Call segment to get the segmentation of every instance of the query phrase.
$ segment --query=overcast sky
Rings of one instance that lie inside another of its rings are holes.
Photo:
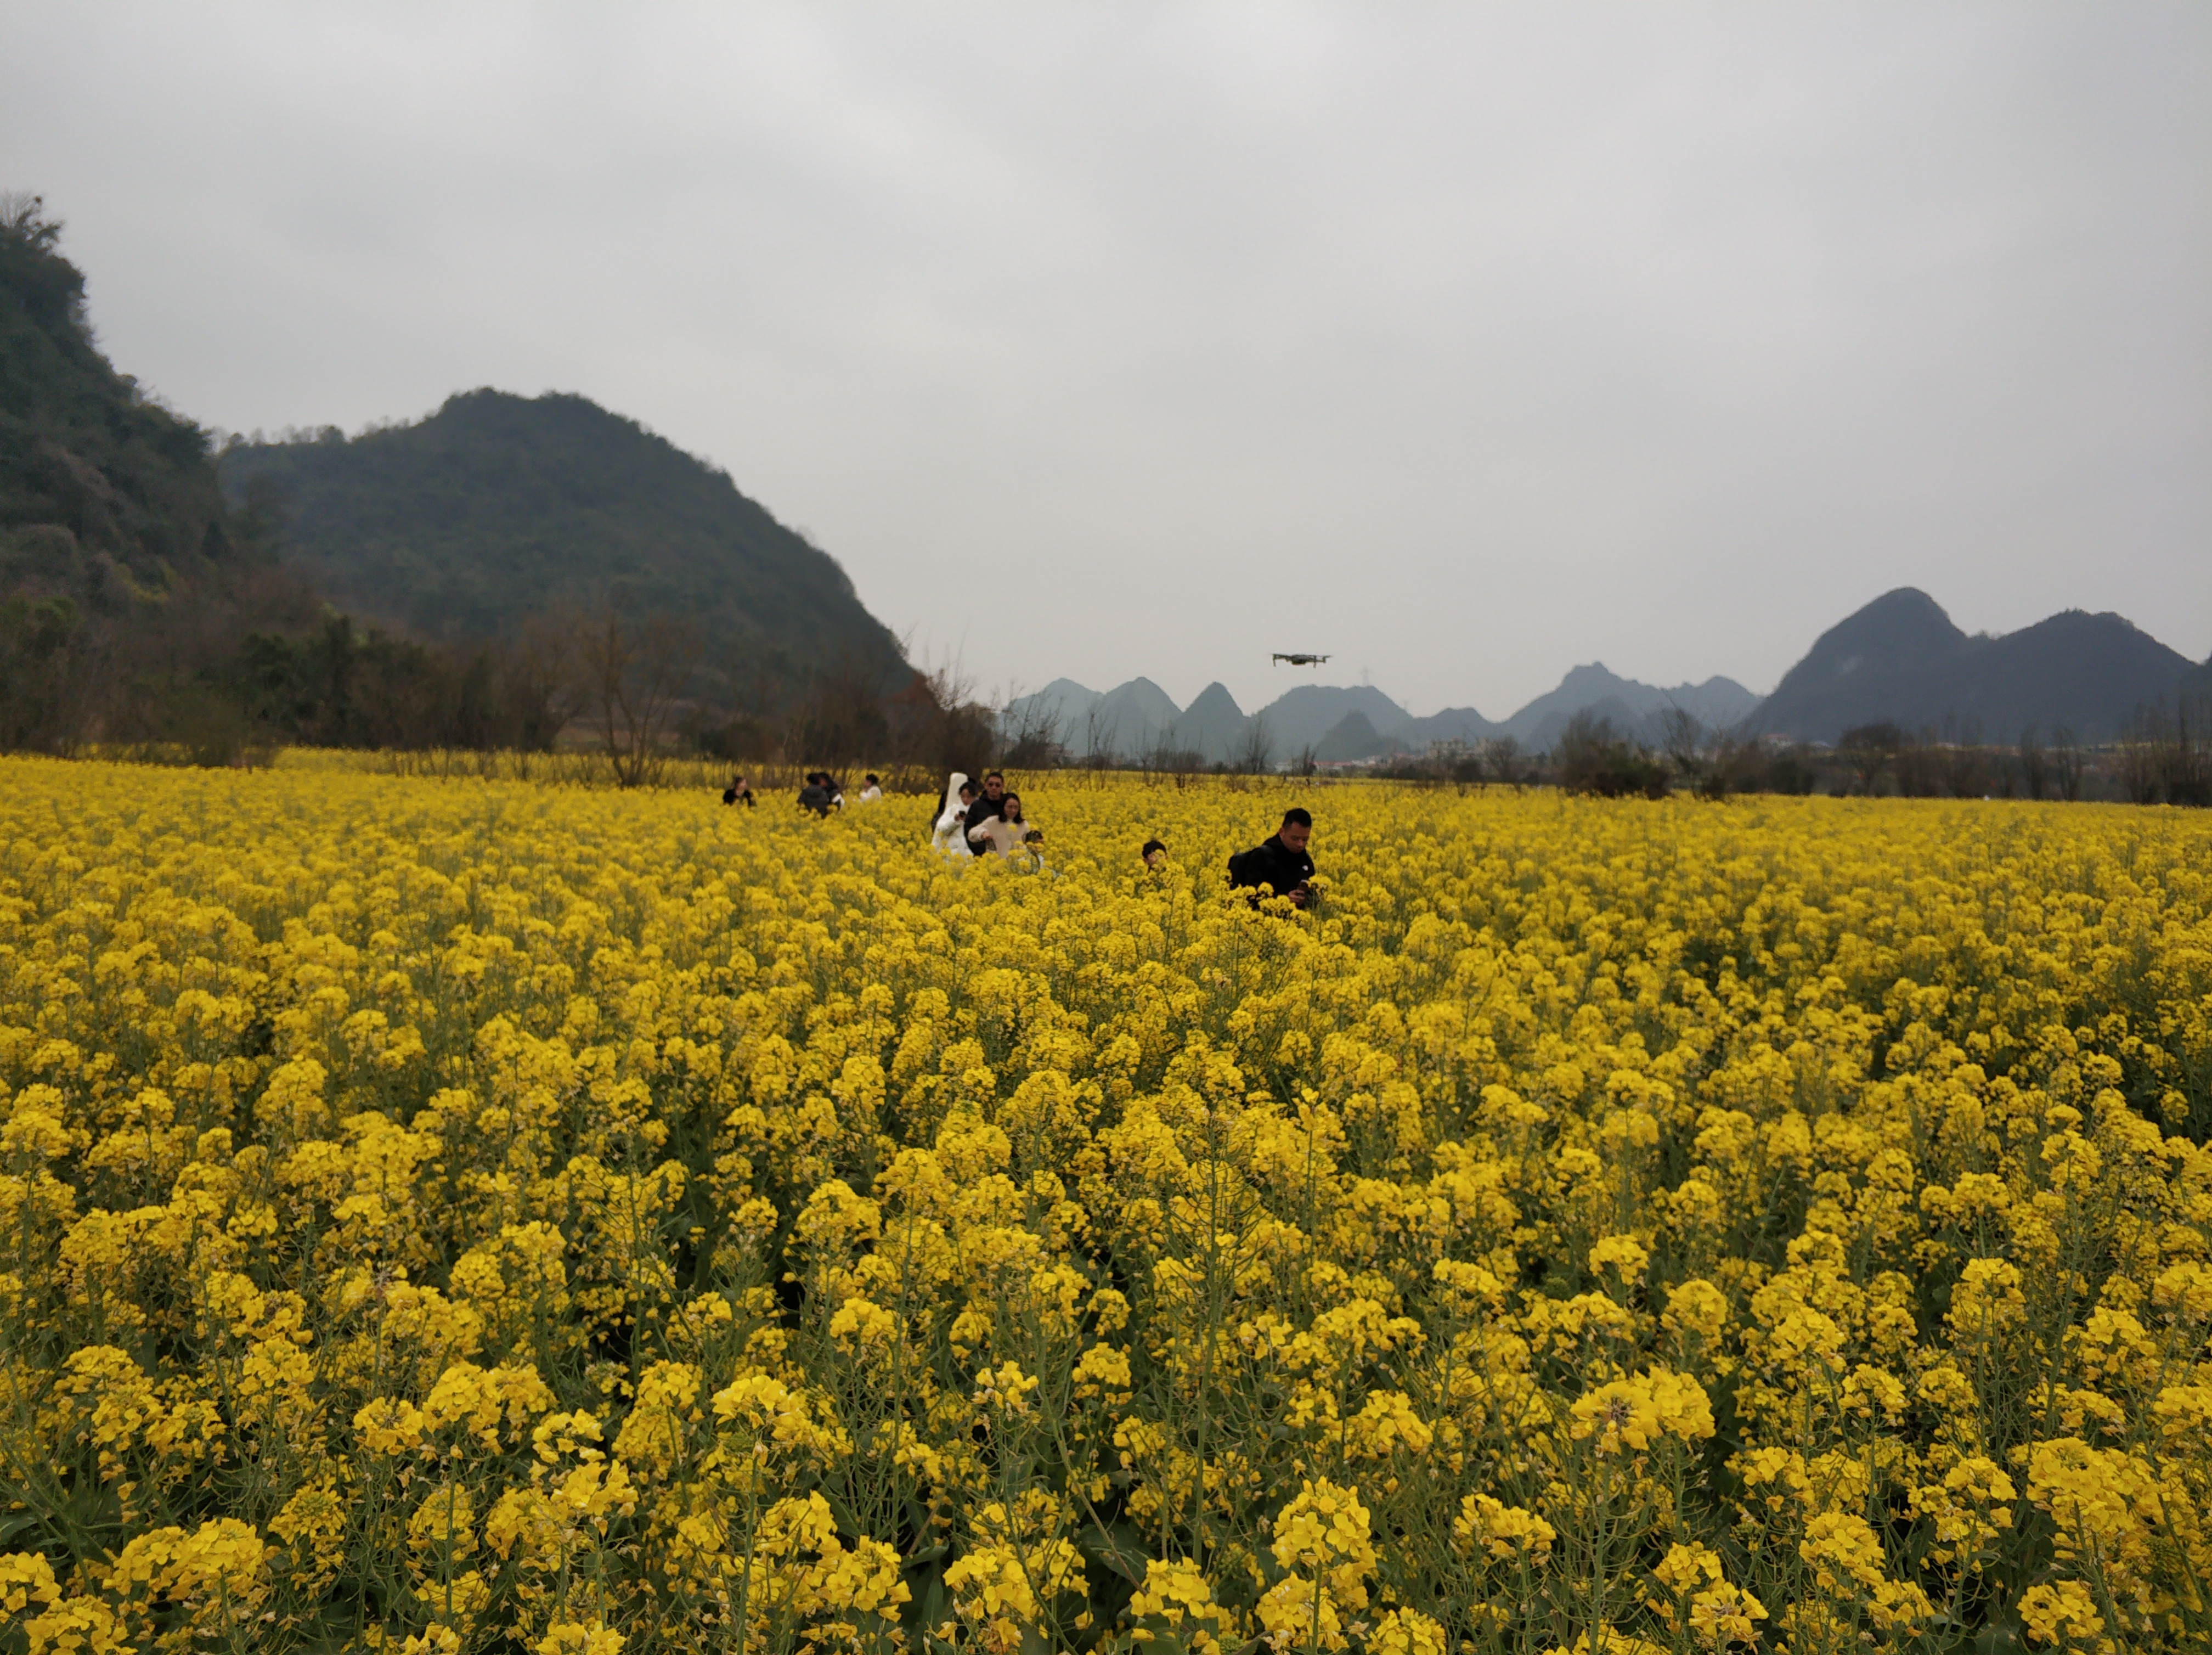
[[[1621,5],[982,4],[757,7],[0,3],[0,187],[38,190],[62,218],[109,355],[185,414],[232,430],[419,417],[459,387],[581,392],[705,457],[841,559],[871,609],[933,660],[957,652],[985,685],[1152,677],[1182,703],[1218,677],[1250,708],[1294,681],[1270,651],[1331,651],[1320,682],[1371,680],[1419,712],[1468,703],[1497,718],[1589,660],[1661,684],[1726,673],[1765,691],[1827,624],[1893,585],[1923,587],[1967,630],[2010,630],[2065,606],[2117,610],[2195,659],[2212,652],[2212,5]]]

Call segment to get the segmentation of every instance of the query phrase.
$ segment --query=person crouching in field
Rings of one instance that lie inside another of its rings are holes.
[[[1312,896],[1310,882],[1316,866],[1307,849],[1312,827],[1311,815],[1304,808],[1293,806],[1285,813],[1279,832],[1257,846],[1231,856],[1228,866],[1231,888],[1253,889],[1255,906],[1261,893],[1284,897],[1301,910],[1310,907]]]

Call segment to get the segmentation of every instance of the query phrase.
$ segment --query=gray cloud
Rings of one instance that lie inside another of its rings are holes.
[[[1249,703],[1282,686],[1271,649],[1320,648],[1413,704],[1507,711],[1582,659],[1662,682],[1723,672],[1767,688],[1822,626],[1893,584],[1924,586],[1966,627],[2008,630],[2064,605],[2117,609],[2197,658],[2212,649],[2212,12],[2201,6],[1363,7],[1272,4],[951,8],[0,7],[0,183],[41,190],[64,218],[111,354],[185,411],[234,429],[411,416],[474,384],[581,391],[729,467],[743,486],[838,554],[879,615],[994,683],[1151,675],[1183,700],[1218,676]]]

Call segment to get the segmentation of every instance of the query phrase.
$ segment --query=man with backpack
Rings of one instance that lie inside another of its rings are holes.
[[[1312,895],[1309,882],[1316,870],[1307,849],[1312,828],[1311,814],[1303,807],[1293,806],[1285,812],[1278,832],[1259,845],[1232,855],[1228,863],[1231,888],[1253,889],[1255,905],[1261,894],[1285,897],[1302,910],[1310,905]]]

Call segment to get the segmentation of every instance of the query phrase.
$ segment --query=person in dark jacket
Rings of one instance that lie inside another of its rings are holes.
[[[1285,813],[1279,832],[1257,846],[1231,856],[1228,863],[1231,887],[1255,890],[1255,902],[1261,893],[1286,897],[1302,910],[1309,905],[1312,896],[1309,882],[1315,872],[1315,863],[1306,849],[1313,826],[1310,812],[1295,806]]]
[[[757,807],[757,802],[746,776],[737,774],[721,797],[726,806],[733,806],[740,802],[750,807]]]
[[[798,801],[799,807],[826,819],[839,801],[826,772],[809,773],[805,786],[799,792]]]
[[[974,801],[968,812],[966,822],[969,831],[1004,816],[1007,794],[1003,774],[994,770],[985,775],[981,795]]]

